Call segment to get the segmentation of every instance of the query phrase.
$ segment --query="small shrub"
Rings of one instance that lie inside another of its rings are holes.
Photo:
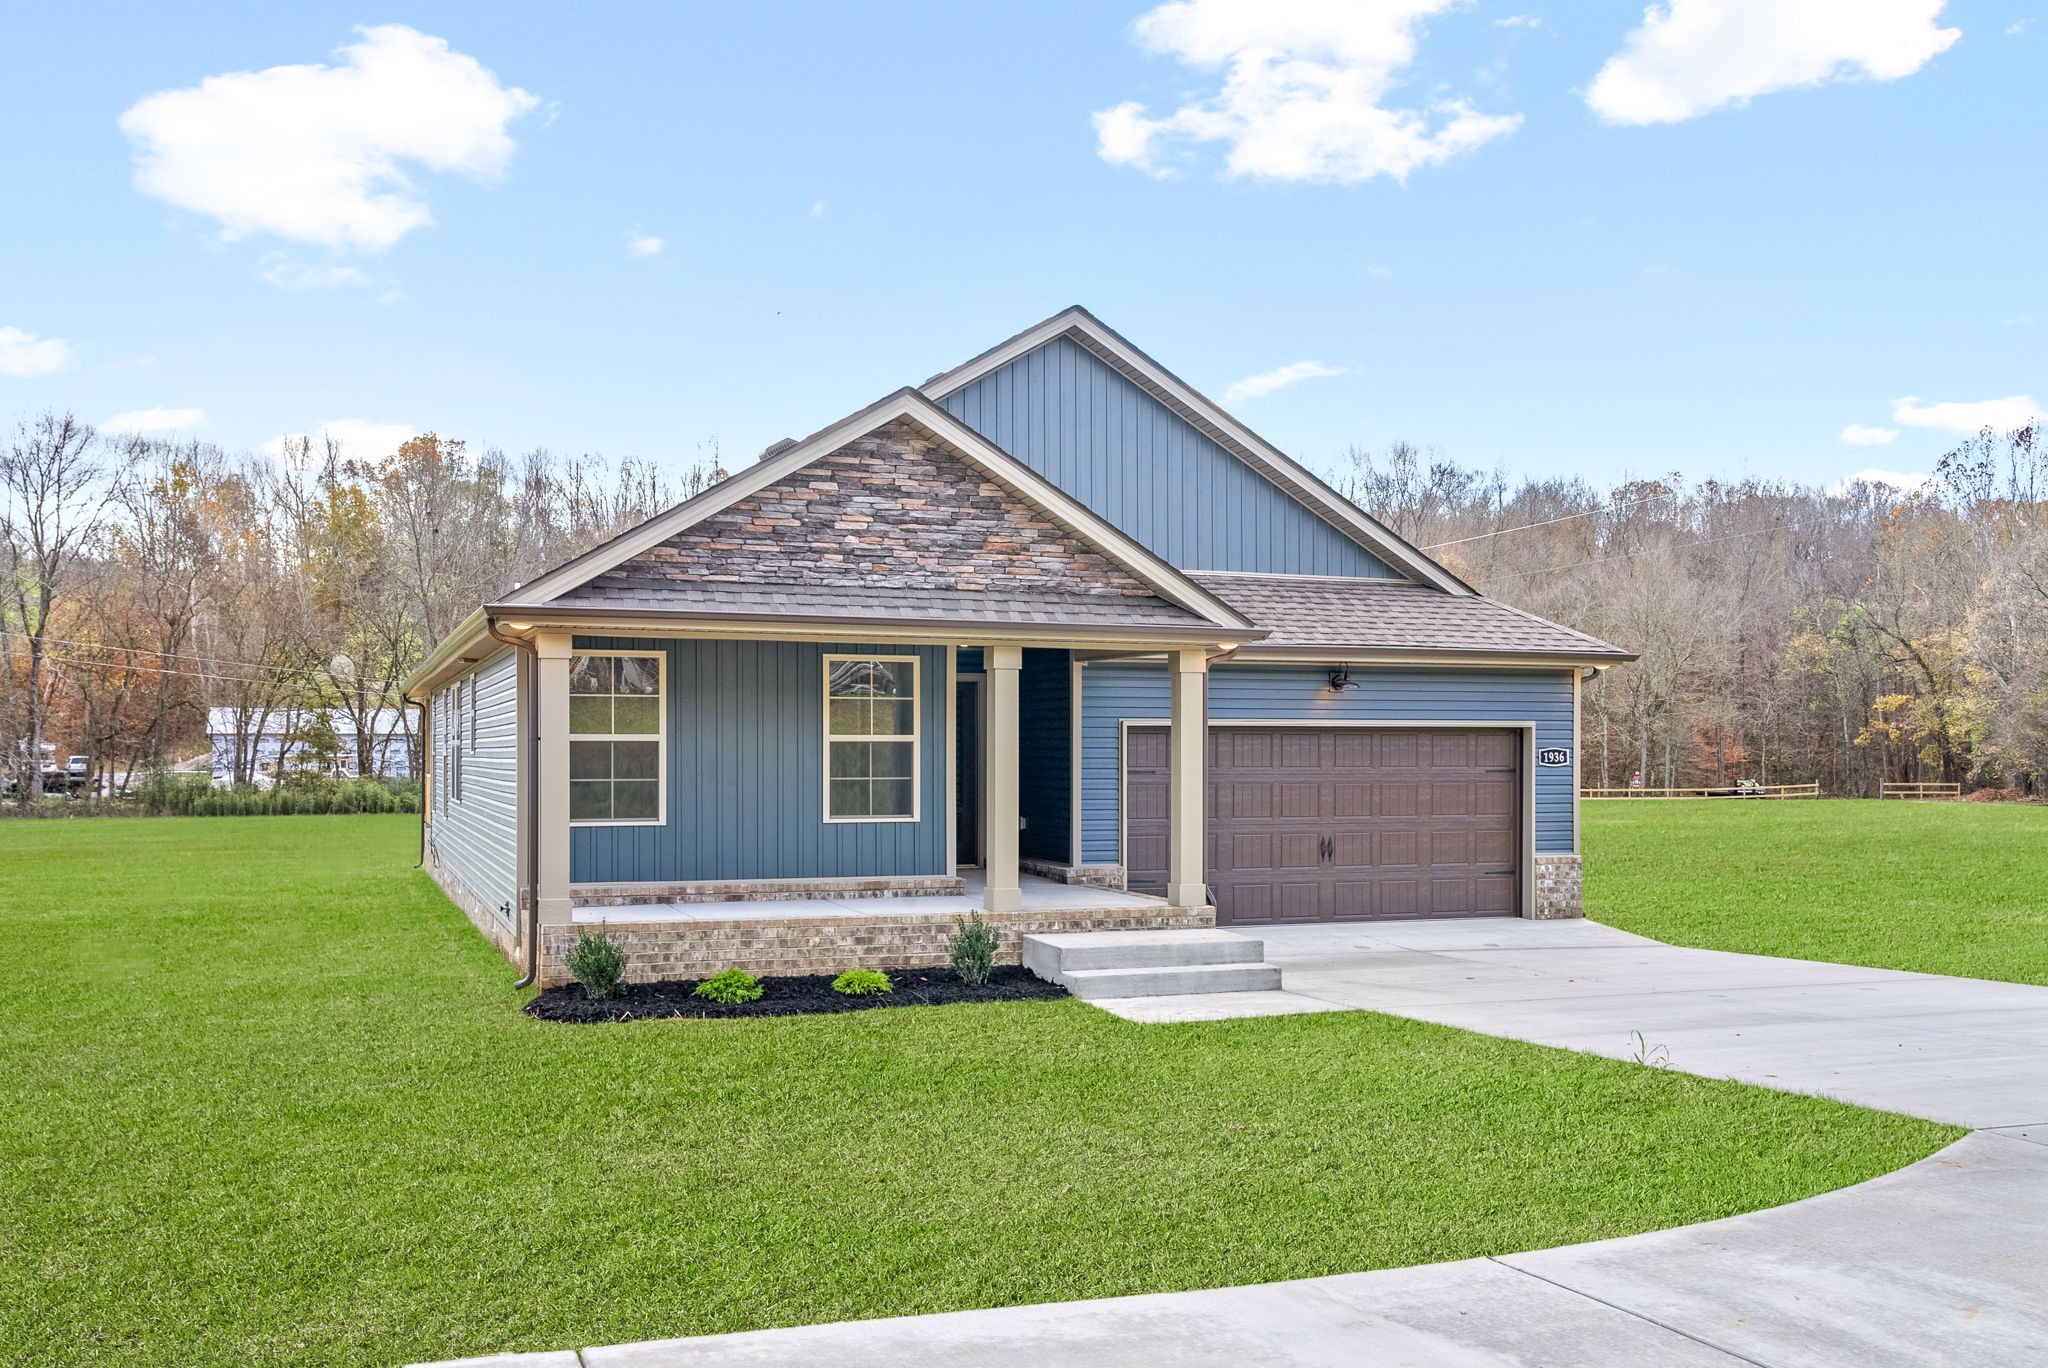
[[[726,969],[700,982],[693,991],[693,995],[721,1004],[733,1005],[756,1001],[763,996],[763,988],[755,976],[735,966]]]
[[[602,934],[582,931],[566,957],[566,966],[572,976],[583,985],[589,998],[599,1000],[610,998],[618,993],[623,977],[625,962],[624,950]]]
[[[856,966],[838,975],[831,985],[834,991],[850,996],[868,996],[890,992],[894,986],[887,974],[880,971]]]
[[[956,930],[950,942],[949,959],[950,967],[963,982],[976,985],[985,983],[992,973],[999,943],[998,930],[983,920],[978,910],[971,910],[966,918],[956,918]]]

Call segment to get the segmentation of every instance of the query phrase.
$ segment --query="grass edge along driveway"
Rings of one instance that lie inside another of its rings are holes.
[[[2025,983],[2048,986],[2048,806],[1860,800],[1598,800],[1582,805],[1586,912],[1605,924],[1683,946]]]
[[[8,987],[0,1047],[0,1357],[39,1364],[382,1364],[830,1320],[1266,1281],[1543,1247],[1711,1219],[1861,1181],[1926,1155],[1956,1132],[1919,1121],[1359,1012],[1153,1028],[1125,1023],[1075,1001],[897,1010],[824,1018],[563,1027],[524,1018],[511,972],[412,865],[416,828],[403,816],[0,822],[0,954]]]

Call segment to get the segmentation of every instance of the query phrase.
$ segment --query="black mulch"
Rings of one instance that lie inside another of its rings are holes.
[[[524,1007],[528,1014],[543,1020],[578,1023],[675,1018],[736,1018],[848,1012],[890,1007],[1046,999],[1068,996],[1064,987],[1045,981],[1020,966],[998,966],[985,984],[969,986],[946,969],[888,969],[893,991],[871,996],[852,996],[832,991],[833,975],[762,977],[763,997],[750,1003],[727,1005],[692,996],[697,980],[625,985],[612,999],[591,1000],[580,983],[544,989]]]

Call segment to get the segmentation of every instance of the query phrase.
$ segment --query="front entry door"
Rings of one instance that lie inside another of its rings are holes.
[[[956,683],[955,714],[955,803],[956,863],[960,866],[979,866],[982,862],[981,834],[983,767],[981,739],[980,680],[961,680]]]

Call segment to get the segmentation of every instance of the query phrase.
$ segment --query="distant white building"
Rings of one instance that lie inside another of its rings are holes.
[[[343,709],[324,710],[339,743],[337,756],[327,766],[307,753],[302,734],[313,713],[286,709],[263,712],[218,706],[207,711],[213,783],[218,787],[233,783],[239,755],[257,787],[270,787],[280,772],[323,768],[333,778],[359,778],[356,720]],[[407,778],[411,776],[410,751],[401,709],[379,709],[370,716],[374,765],[370,777]]]

